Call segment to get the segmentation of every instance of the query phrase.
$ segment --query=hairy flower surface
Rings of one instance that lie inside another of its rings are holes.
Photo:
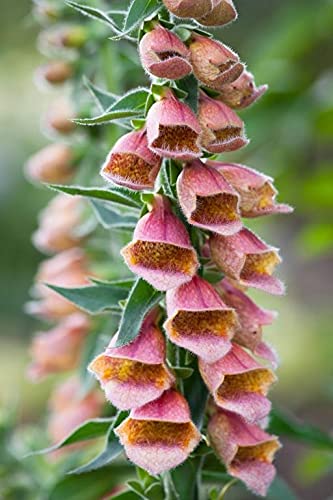
[[[29,377],[33,380],[38,380],[47,375],[53,373],[65,371],[72,369],[76,366],[80,356],[80,351],[85,338],[89,330],[90,322],[85,314],[79,313],[75,313],[68,316],[49,331],[40,333],[33,339],[31,349],[31,355],[33,360],[28,370]]]
[[[226,355],[214,363],[209,364],[202,359],[198,360],[201,374],[207,386],[212,394],[217,405],[223,409],[231,411],[240,415],[250,422],[257,422],[267,416],[271,408],[271,402],[266,398],[270,385],[277,380],[272,371],[263,367],[259,364],[241,347],[233,342],[232,348]]]
[[[238,343],[249,349],[255,354],[266,359],[272,363],[273,367],[277,367],[278,359],[274,349],[262,340],[263,331],[263,326],[270,325],[277,316],[277,312],[264,309],[255,304],[243,291],[235,286],[229,279],[225,278],[215,286],[225,303],[236,310],[240,326],[235,335],[233,340]]]
[[[213,6],[212,3],[213,0],[163,0],[164,4],[170,12],[179,17],[190,18],[200,18],[211,12]]]
[[[70,147],[64,144],[58,143],[54,143],[45,147],[35,154],[31,156],[25,165],[25,172],[28,178],[34,181],[37,181],[45,183],[63,183],[69,180],[73,174],[73,168],[72,164],[73,158],[73,154]]]
[[[184,462],[200,441],[201,437],[199,432],[191,420],[190,412],[187,402],[181,394],[172,389],[163,393],[161,397],[131,412],[129,416],[115,431],[124,447],[126,454],[131,461],[154,475],[160,474],[177,466]]]
[[[160,78],[175,79],[179,79],[184,77],[192,72],[192,67],[189,61],[190,57],[190,51],[177,35],[158,24],[153,30],[145,34],[139,45],[139,51],[142,64],[148,73]]]
[[[211,257],[218,267],[228,276],[238,281],[243,285],[260,289],[270,293],[280,295],[284,293],[284,285],[280,280],[272,275],[277,265],[280,264],[281,260],[277,249],[266,244],[248,229],[244,228],[239,232],[234,235],[228,236],[213,234],[210,239],[210,243]]]
[[[202,92],[200,96],[199,115],[199,120],[203,129],[202,140],[203,148],[209,152],[214,153],[220,153],[237,150],[247,145],[249,142],[245,136],[244,123],[233,110],[221,102],[211,98]]]
[[[276,473],[275,468],[272,464],[275,454],[281,447],[277,437],[270,435],[256,425],[250,424],[236,414],[219,410],[211,419],[208,426],[208,431],[211,442],[217,453],[227,467],[228,472],[233,476],[240,479],[255,493],[262,496],[266,496],[268,489],[274,478]]]
[[[226,306],[212,286],[207,282],[198,276],[195,276],[192,281],[168,292],[166,297],[168,318],[164,326],[169,337],[172,342],[191,351],[199,356],[207,362],[213,362],[225,355],[231,348],[231,340],[237,328],[237,318],[234,310]]]
[[[239,198],[238,194],[215,169],[208,166],[199,160],[195,160],[186,166],[178,178],[177,183],[177,192],[180,205],[190,224],[205,229],[224,235],[228,235],[233,234],[241,229],[242,225],[239,209]]]
[[[148,112],[146,124],[147,128],[148,145],[151,150],[158,155],[179,160],[188,161],[201,156],[200,138],[201,132],[201,127],[196,116],[188,106],[176,98],[170,89],[163,98],[152,106]]]
[[[113,147],[101,169],[101,175],[107,180],[126,187],[137,190],[152,189],[161,165],[161,158],[153,153],[148,147],[146,130],[142,130],[129,132],[120,138]]]
[[[277,191],[274,187],[272,178],[255,170],[240,164],[228,163],[224,163],[216,161],[208,161],[207,164],[212,167],[216,168],[240,195],[240,208],[243,217],[255,217],[279,213],[286,214],[293,211],[292,207],[285,204],[280,204],[276,202]]]
[[[268,89],[268,85],[262,85],[259,87],[255,86],[254,76],[245,69],[239,78],[231,83],[227,84],[221,88],[219,99],[232,108],[241,109],[248,107],[258,100]]]
[[[108,399],[118,408],[125,410],[139,407],[157,398],[174,383],[174,378],[165,365],[165,342],[163,334],[156,325],[154,314],[150,314],[143,323],[139,336],[130,344],[119,348],[115,347],[117,339],[117,334],[112,340],[109,346],[104,353],[100,355],[90,364],[89,369],[99,379]]]
[[[194,34],[189,47],[191,52],[191,61],[194,74],[198,80],[208,87],[220,91],[225,84],[232,82],[240,76],[244,68],[237,54],[220,42],[202,35]]]
[[[237,18],[237,12],[235,8],[234,4],[232,0],[212,0],[212,10],[207,14],[199,19],[200,24],[207,26],[220,26],[225,25],[233,21]]]
[[[173,288],[191,280],[198,267],[198,259],[187,232],[183,224],[172,212],[169,201],[161,195],[156,195],[154,201],[152,210],[139,220],[133,235],[133,241],[126,246],[121,252],[129,268],[135,273],[153,285],[156,289],[164,291]]]
[[[73,197],[63,194],[59,194],[51,200],[45,209],[41,213],[39,217],[39,227],[32,237],[34,245],[40,250],[47,253],[53,253],[62,251],[77,246],[82,242],[83,238],[78,232],[75,232],[82,219],[83,203],[79,197]]]

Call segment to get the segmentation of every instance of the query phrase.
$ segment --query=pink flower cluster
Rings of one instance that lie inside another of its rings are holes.
[[[284,284],[273,274],[281,259],[277,249],[267,244],[243,225],[243,219],[292,211],[291,207],[276,202],[277,192],[270,177],[246,166],[204,157],[236,150],[248,144],[243,123],[235,111],[253,104],[266,90],[267,86],[256,87],[253,75],[247,71],[235,53],[220,42],[195,32],[184,42],[174,33],[156,22],[152,29],[142,37],[139,48],[142,65],[151,77],[176,80],[193,73],[201,86],[197,114],[175,94],[171,87],[165,87],[159,100],[150,107],[144,128],[126,134],[115,144],[102,168],[101,174],[108,181],[136,190],[154,189],[162,162],[169,158],[183,167],[176,184],[179,205],[188,225],[201,230],[202,246],[194,248],[188,229],[180,217],[173,200],[162,194],[155,194],[148,213],[139,220],[131,242],[123,248],[122,255],[130,270],[160,291],[165,291],[167,315],[164,326],[168,341],[197,355],[201,375],[210,393],[208,439],[230,474],[240,479],[257,494],[265,495],[275,475],[273,458],[280,445],[277,437],[267,434],[263,428],[271,408],[267,395],[276,378],[274,371],[278,363],[276,353],[262,338],[263,326],[271,324],[277,314],[257,306],[246,293],[249,287],[280,295],[284,293]],[[113,338],[108,348],[91,363],[90,368],[100,382],[108,400],[119,409],[132,411],[116,431],[131,461],[155,475],[183,463],[202,438],[192,421],[188,405],[177,388],[175,375],[166,358],[166,343],[159,325],[159,310],[153,310],[145,319],[138,337],[129,345],[116,347],[117,336]],[[195,18],[201,24],[222,25],[237,17],[232,0],[164,0],[165,5],[175,16]],[[200,275],[200,259],[205,259],[208,265],[223,272],[224,278],[213,286]],[[253,355],[267,362],[261,364]]]

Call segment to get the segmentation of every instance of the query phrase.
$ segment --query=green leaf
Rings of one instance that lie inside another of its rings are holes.
[[[141,209],[141,199],[139,193],[120,187],[116,187],[108,189],[88,187],[55,185],[50,184],[48,187],[53,190],[66,193],[72,195],[77,195],[93,199],[101,200],[123,206],[137,209]]]
[[[208,395],[208,391],[201,377],[198,369],[196,369],[191,377],[184,381],[184,395],[190,406],[192,419],[195,424],[200,430],[202,426],[207,399]]]
[[[87,286],[74,288],[67,288],[49,284],[47,284],[48,287],[79,307],[81,309],[91,314],[97,314],[106,310],[119,309],[119,301],[126,299],[128,294],[127,290],[116,285],[111,285],[106,286],[100,285]]]
[[[73,120],[76,124],[83,125],[97,125],[107,123],[124,118],[129,118],[139,116],[143,116],[146,103],[149,92],[146,88],[139,88],[131,91],[121,97],[106,110],[103,114],[96,117],[77,119]]]
[[[149,284],[140,278],[135,283],[130,293],[123,313],[118,332],[117,347],[123,346],[130,343],[136,338],[140,331],[143,320],[147,314],[162,298],[162,293],[157,291]]]
[[[98,438],[103,436],[107,433],[111,423],[112,423],[113,419],[108,418],[104,419],[100,418],[101,419],[94,419],[87,421],[77,428],[68,436],[64,440],[57,444],[48,448],[43,449],[32,453],[27,456],[43,454],[55,451],[69,445],[80,442]]]
[[[303,442],[303,443],[317,447],[333,450],[333,438],[328,434],[313,426],[296,420],[296,418],[287,414],[280,410],[274,409],[270,415],[269,432],[279,435],[283,435],[295,440]]]
[[[173,366],[172,369],[175,373],[177,377],[178,378],[187,379],[193,375],[194,371],[192,368],[183,367]]]
[[[134,492],[135,491],[126,491],[124,492],[123,492],[118,495],[117,495],[110,497],[110,500],[135,500],[142,499],[142,497]]]
[[[186,500],[190,499],[194,500],[198,500],[198,477],[200,474],[200,459],[193,460],[189,459],[183,464],[170,472],[171,477],[175,491],[176,491],[178,500]]]
[[[290,488],[288,484],[281,478],[280,477],[276,477],[273,482],[268,492],[266,499],[269,500],[297,500],[298,498]]]
[[[110,228],[115,229],[131,231],[134,229],[138,220],[136,217],[127,216],[123,216],[116,211],[110,208],[104,203],[100,201],[91,200],[92,205],[97,219],[100,224],[105,228],[110,229]]]
[[[83,77],[84,84],[91,94],[99,107],[101,111],[105,111],[118,100],[118,96],[108,92],[100,88],[93,84],[90,80],[85,77]]]
[[[123,33],[119,36],[111,37],[114,39],[118,39],[122,37],[126,36],[133,32],[138,26],[150,16],[157,13],[161,7],[161,3],[157,0],[132,0],[126,15],[123,29]]]
[[[89,17],[95,20],[97,20],[109,26],[115,33],[119,34],[120,32],[117,26],[111,17],[107,13],[100,10],[101,9],[94,8],[88,5],[84,5],[74,2],[70,0],[65,0],[65,3],[69,6],[80,12],[80,13]]]
[[[187,96],[184,101],[192,110],[196,114],[198,110],[198,102],[199,88],[197,79],[193,75],[189,75],[182,79],[177,82],[177,87],[186,92]]]
[[[69,474],[80,474],[88,472],[102,468],[108,465],[119,456],[123,449],[122,445],[120,444],[119,440],[114,431],[114,429],[128,416],[127,412],[119,412],[119,414],[117,415],[109,428],[106,438],[105,446],[102,452],[86,464],[70,471]]]

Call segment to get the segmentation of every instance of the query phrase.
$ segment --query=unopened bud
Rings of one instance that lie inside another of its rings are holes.
[[[188,18],[192,18],[197,19],[202,17],[209,13],[212,9],[212,0],[163,0],[164,4],[170,12],[179,17]]]
[[[237,12],[234,5],[232,0],[212,0],[213,8],[210,12],[203,17],[198,20],[202,25],[209,26],[220,26],[225,25],[233,21],[237,18]]]

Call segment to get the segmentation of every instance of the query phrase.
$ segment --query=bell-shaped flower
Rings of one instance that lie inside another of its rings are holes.
[[[192,67],[189,61],[190,57],[190,51],[176,34],[158,24],[153,30],[145,34],[139,45],[139,51],[142,64],[147,72],[157,77],[173,80],[180,79],[186,76],[192,72]]]
[[[48,145],[32,156],[28,160],[24,167],[27,178],[32,179],[30,180],[46,183],[63,183],[69,180],[73,174],[73,154],[71,148],[64,144],[57,143]]]
[[[137,409],[131,411],[130,415],[115,431],[124,447],[127,457],[136,465],[155,475],[160,474],[176,467],[185,461],[198,444],[201,438],[200,433],[192,422],[188,404],[181,394],[172,389],[163,393],[161,397]]]
[[[233,339],[234,341],[251,350],[254,354],[267,360],[276,368],[278,364],[278,358],[276,352],[272,347],[262,340],[263,332],[263,326],[271,325],[274,320],[277,316],[277,312],[264,309],[255,304],[241,289],[236,287],[229,279],[225,278],[216,285],[216,289],[226,304],[236,310],[239,322],[239,327]]]
[[[245,135],[244,123],[233,110],[220,101],[211,98],[201,91],[199,109],[199,120],[203,129],[202,138],[202,145],[204,149],[211,153],[220,153],[237,150],[247,145],[249,142]]]
[[[85,338],[89,331],[90,323],[86,315],[79,313],[74,313],[66,318],[49,331],[40,333],[33,339],[31,348],[32,362],[28,369],[28,374],[31,379],[36,381],[49,374],[66,371],[75,368],[79,360],[81,353],[81,348]]]
[[[154,184],[161,165],[161,158],[153,153],[148,147],[146,129],[130,132],[120,138],[116,143],[110,152],[101,170],[101,174],[105,180],[133,189],[138,190],[150,189],[154,188]]]
[[[236,9],[232,0],[212,0],[212,10],[207,14],[199,19],[198,20],[199,23],[206,26],[220,26],[225,25],[233,21],[237,18],[237,13]]]
[[[227,84],[221,88],[219,99],[232,108],[241,109],[248,107],[258,100],[268,89],[268,85],[262,85],[259,87],[255,86],[254,76],[246,70],[245,70],[238,79],[231,83]]]
[[[168,318],[164,326],[170,340],[177,345],[187,349],[199,356],[207,362],[211,363],[219,359],[227,353],[232,347],[231,340],[238,326],[235,311],[225,305],[217,293],[211,285],[199,276],[195,276],[190,283],[185,284],[173,290],[168,291],[166,298]]]
[[[242,224],[239,209],[239,198],[238,194],[215,169],[203,163],[199,160],[195,160],[186,166],[178,178],[177,185],[178,198],[180,205],[190,224],[205,229],[221,234],[226,235],[234,234],[242,228]]]
[[[54,253],[69,249],[80,244],[84,237],[78,233],[78,227],[82,220],[84,204],[81,198],[69,196],[64,194],[59,194],[51,200],[45,209],[40,213],[39,220],[39,227],[32,237],[34,245],[41,251],[48,253]]]
[[[224,85],[234,81],[240,76],[244,68],[243,64],[239,60],[239,56],[229,48],[220,42],[202,35],[194,34],[191,42],[189,48],[191,52],[191,61],[194,74],[198,80],[208,87],[220,91]]]
[[[286,214],[293,211],[292,207],[285,204],[276,203],[276,197],[278,193],[273,184],[273,179],[270,177],[246,166],[233,163],[226,163],[215,161],[208,161],[207,164],[212,167],[216,168],[240,195],[240,209],[243,217],[256,217],[265,215],[281,213]]]
[[[232,348],[224,357],[213,363],[208,363],[200,358],[199,363],[200,372],[217,405],[224,409],[238,414],[250,422],[257,422],[266,417],[271,409],[271,404],[266,396],[272,383],[276,381],[276,377],[270,369],[263,367],[259,364],[241,347],[234,342]]]
[[[144,279],[158,290],[165,291],[189,281],[195,274],[199,265],[197,255],[192,245],[188,234],[183,224],[173,213],[168,199],[158,194],[154,199],[151,211],[140,219],[135,229],[132,242],[122,249],[121,253],[131,271]]]
[[[275,468],[272,464],[275,454],[281,447],[278,438],[265,432],[261,427],[248,423],[243,419],[234,413],[218,410],[211,418],[208,425],[208,432],[210,441],[218,456],[224,463],[229,474],[243,481],[249,489],[258,495],[265,496],[275,476],[276,472]]]
[[[182,161],[188,161],[201,156],[200,135],[201,137],[201,127],[196,116],[189,106],[178,100],[171,90],[167,90],[164,97],[159,101],[153,104],[148,113],[146,122],[148,142],[149,148],[158,155]]]
[[[114,336],[109,346],[104,353],[100,355],[90,364],[89,369],[100,381],[108,399],[113,405],[122,410],[137,408],[157,398],[174,383],[174,378],[165,365],[165,339],[155,322],[155,312],[148,315],[143,324],[139,335],[131,344],[121,347],[115,347],[118,336]]]
[[[215,263],[227,276],[240,282],[242,285],[257,288],[276,295],[282,295],[285,289],[283,283],[273,275],[276,266],[282,262],[277,249],[268,245],[260,239],[254,233],[244,227],[242,230],[234,235],[228,236],[213,234],[210,239],[210,250],[212,259]]]
[[[78,311],[78,307],[45,285],[44,283],[65,287],[71,287],[88,285],[89,281],[87,277],[89,273],[88,265],[86,257],[83,251],[77,247],[69,250],[62,252],[53,257],[42,262],[37,273],[33,290],[34,300],[26,304],[26,311],[31,314],[36,315],[44,319],[52,320],[61,318]]]
[[[185,18],[191,18],[198,19],[212,11],[212,0],[163,0],[164,4],[170,12],[178,17]]]

